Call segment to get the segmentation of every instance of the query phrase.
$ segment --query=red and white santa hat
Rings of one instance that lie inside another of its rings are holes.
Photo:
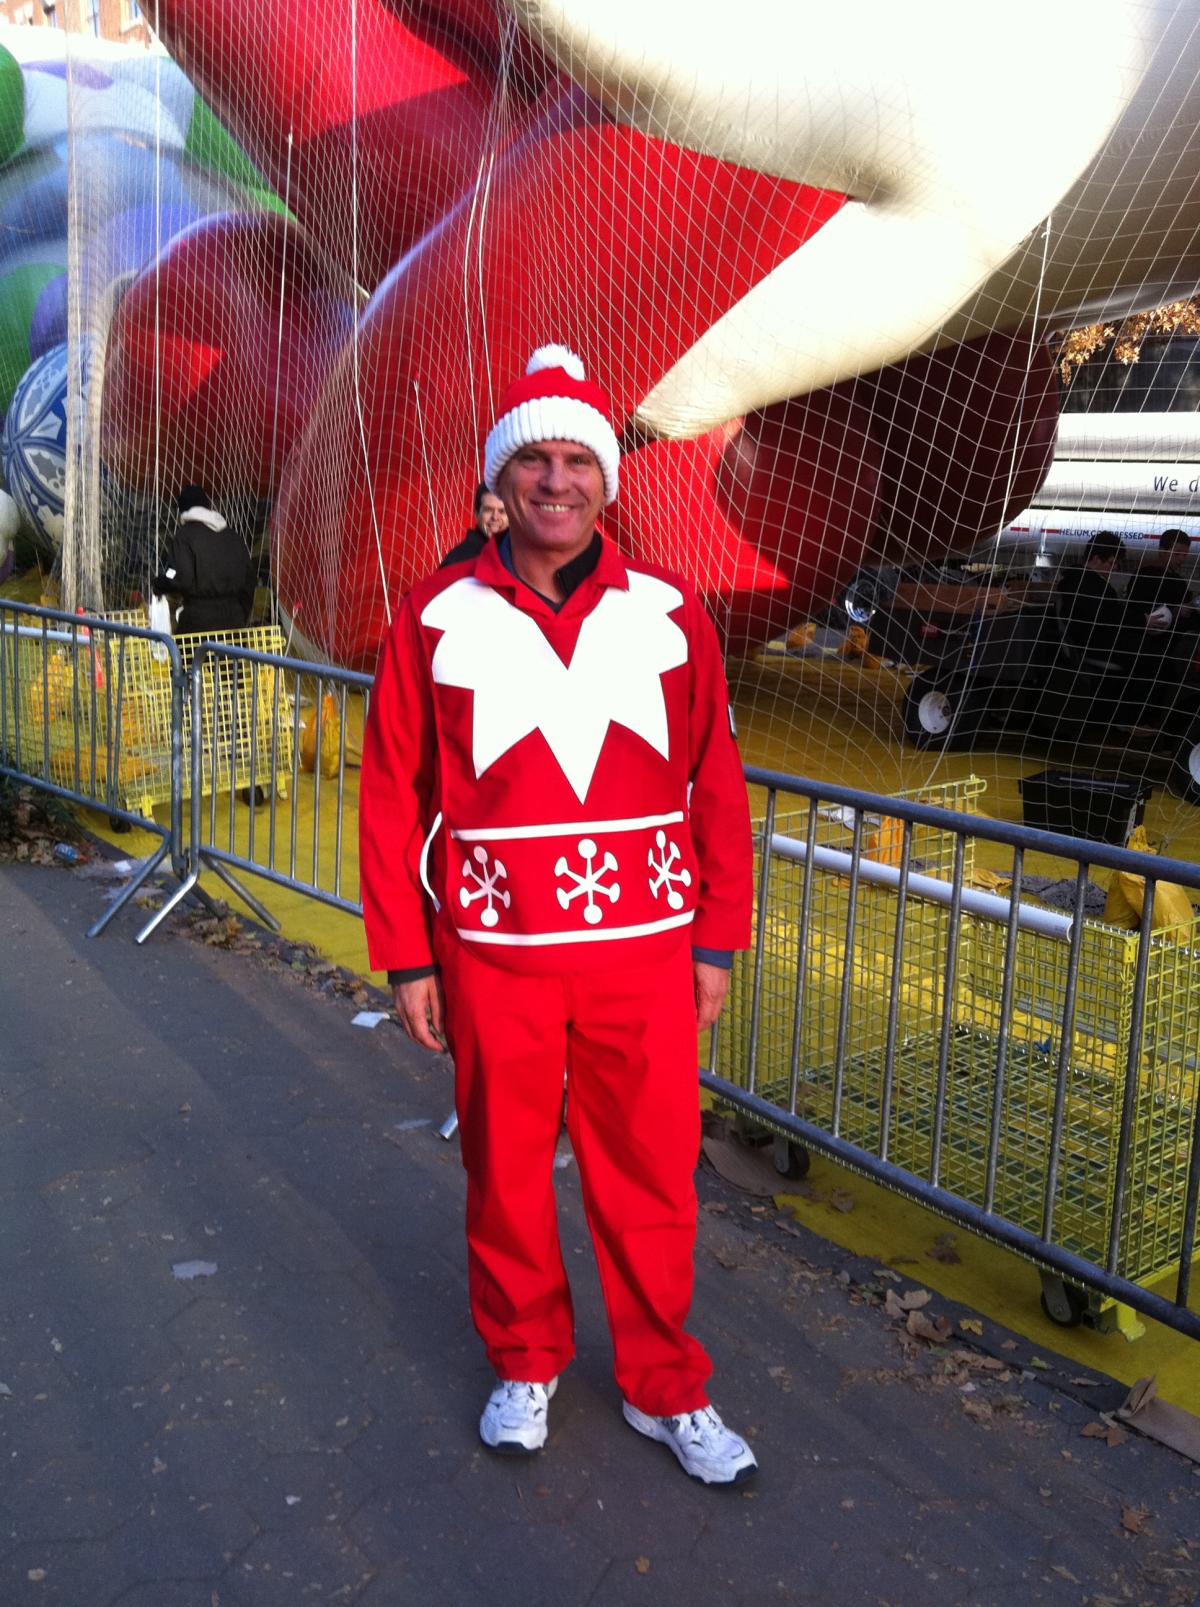
[[[502,396],[497,419],[486,440],[484,478],[489,490],[497,494],[499,477],[511,457],[523,447],[546,441],[571,441],[587,447],[595,454],[603,473],[606,505],[617,497],[620,450],[612,425],[608,400],[599,386],[588,380],[580,358],[564,346],[551,344],[535,350],[527,365],[525,375],[511,384]]]

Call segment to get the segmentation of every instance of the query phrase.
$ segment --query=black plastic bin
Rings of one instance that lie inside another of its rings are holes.
[[[1023,778],[1018,782],[1022,798],[1024,823],[1031,828],[1053,831],[1099,843],[1123,846],[1133,829],[1142,823],[1151,786],[1144,780],[1069,771],[1046,770]]]

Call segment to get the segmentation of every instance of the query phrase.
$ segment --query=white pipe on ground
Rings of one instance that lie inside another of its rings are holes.
[[[1070,942],[1073,922],[1069,915],[1025,904],[1017,904],[1017,928],[1060,941]],[[961,908],[971,915],[1007,925],[1013,906],[1010,899],[963,885],[961,892]],[[918,873],[909,873],[907,885],[908,895],[949,906],[953,896],[952,883]],[[858,879],[869,884],[899,889],[900,868],[861,857],[858,862]],[[854,866],[851,853],[815,844],[812,861],[816,868],[849,877]],[[774,834],[771,841],[772,853],[800,863],[808,861],[808,844],[781,834]]]

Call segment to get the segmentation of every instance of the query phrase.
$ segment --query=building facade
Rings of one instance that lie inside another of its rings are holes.
[[[151,41],[150,31],[138,0],[0,0],[0,21],[24,26],[58,28],[71,32],[89,34],[116,42],[148,46]]]

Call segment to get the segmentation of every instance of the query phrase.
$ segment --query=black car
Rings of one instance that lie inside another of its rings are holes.
[[[1181,795],[1200,804],[1200,679],[1190,666],[1170,720],[1155,725],[1142,700],[1128,695],[1128,682],[1115,662],[1067,642],[1051,570],[998,574],[988,565],[881,568],[861,572],[845,594],[850,619],[869,628],[872,652],[916,670],[903,702],[904,738],[917,748],[952,751],[1017,739],[1119,741],[1169,763],[1168,785]]]

